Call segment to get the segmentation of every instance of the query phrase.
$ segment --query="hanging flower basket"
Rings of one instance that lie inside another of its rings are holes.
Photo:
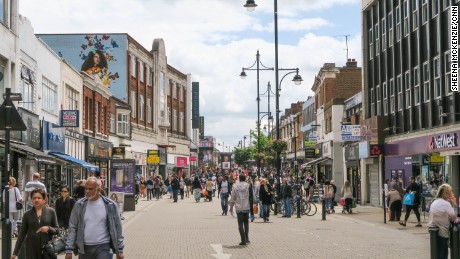
[[[280,153],[287,149],[287,142],[282,140],[274,140],[271,144],[271,149],[278,153]]]
[[[254,157],[258,160],[260,160],[264,158],[265,156],[265,154],[261,152],[261,153],[254,154],[256,155]]]

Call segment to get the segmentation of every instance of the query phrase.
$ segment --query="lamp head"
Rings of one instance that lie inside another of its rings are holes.
[[[247,76],[247,75],[243,69],[241,73],[240,72],[240,77],[241,79],[245,79]]]
[[[245,5],[243,6],[246,7],[247,11],[254,11],[255,9],[256,6],[257,8],[257,3],[256,5],[254,0],[247,0]]]
[[[302,77],[298,74],[296,74],[293,79],[292,81],[293,81],[295,85],[300,85],[302,82],[303,81]]]

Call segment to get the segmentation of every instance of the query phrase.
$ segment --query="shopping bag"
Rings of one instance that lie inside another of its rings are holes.
[[[413,206],[414,202],[414,200],[415,196],[413,192],[409,192],[404,195],[403,204],[406,205]]]
[[[203,191],[203,196],[206,196],[204,197],[208,196],[208,192],[205,188]]]
[[[356,199],[353,198],[352,201],[352,208],[356,208]]]
[[[339,200],[340,205],[344,206],[345,204],[345,198],[341,197],[343,198],[340,198],[340,202]]]
[[[258,209],[258,205],[256,204],[254,204],[253,209],[253,213],[256,214],[259,212]]]

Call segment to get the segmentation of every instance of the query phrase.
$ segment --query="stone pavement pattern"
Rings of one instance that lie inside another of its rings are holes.
[[[318,212],[314,217],[284,218],[271,214],[270,223],[264,223],[259,217],[249,226],[251,245],[239,246],[240,239],[236,219],[229,216],[221,216],[220,200],[216,198],[211,202],[195,203],[193,198],[185,198],[174,204],[168,196],[158,201],[150,201],[140,200],[134,212],[124,212],[125,259],[152,258],[279,258],[429,258],[429,237],[426,226],[426,221],[422,218],[423,228],[415,228],[415,216],[411,215],[406,228],[399,226],[397,222],[389,222],[383,225],[383,212],[381,208],[365,207],[357,207],[352,215],[336,214],[328,214],[326,222],[321,220],[321,209],[318,203]],[[335,209],[340,214],[340,206]],[[60,255],[60,259],[65,257]]]

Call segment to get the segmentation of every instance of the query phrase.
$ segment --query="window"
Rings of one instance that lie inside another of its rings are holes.
[[[443,2],[442,0],[443,5],[443,9],[445,9],[449,7],[451,3],[450,2],[452,1],[448,0],[444,0]]]
[[[409,14],[409,1],[404,1],[403,6],[404,24],[404,35],[406,36],[408,35],[410,31]]]
[[[178,84],[175,82],[173,82],[172,85],[172,96],[175,100],[177,97],[177,88]]]
[[[378,56],[380,51],[380,47],[379,32],[379,25],[380,24],[376,23],[374,28],[375,38],[375,46],[376,56]]]
[[[441,97],[441,82],[440,78],[441,74],[441,68],[439,55],[433,59],[433,67],[434,85],[434,97],[437,99]]]
[[[31,111],[35,111],[35,85],[34,87],[35,79],[35,74],[27,68],[24,65],[21,70],[20,90],[22,94],[22,102],[21,100],[22,107]]]
[[[152,108],[151,99],[147,98],[147,123],[151,123],[152,121]]]
[[[101,131],[99,125],[99,119],[101,115],[99,110],[99,106],[100,106],[99,102],[96,101],[95,104],[95,112],[94,110],[95,116],[95,126],[96,132],[100,132]]]
[[[386,82],[383,82],[383,111],[384,115],[387,115],[388,113],[388,99],[387,86]]]
[[[382,52],[386,50],[386,23],[385,18],[382,18],[381,23],[381,30],[382,34],[381,41],[382,48]]]
[[[151,80],[151,72],[150,67],[147,66],[146,69],[146,84],[150,86],[152,85]]]
[[[429,0],[422,0],[422,24],[426,23],[428,20],[428,6],[427,1]]]
[[[389,30],[388,35],[388,45],[390,48],[393,44],[393,16],[392,12],[389,12],[388,17],[388,26]]]
[[[130,68],[131,72],[131,76],[136,77],[136,57],[133,55],[131,55],[131,70]]]
[[[179,124],[179,130],[180,132],[184,132],[184,112],[180,112],[180,116],[179,121],[180,119]]]
[[[415,66],[413,74],[414,88],[414,105],[419,105],[420,101],[420,93],[419,76],[419,68]]]
[[[405,106],[406,108],[410,108],[411,106],[411,84],[410,71],[406,71],[404,77],[405,96],[405,98],[406,105]]]
[[[412,16],[413,30],[417,29],[418,27],[418,0],[412,0],[413,11]]]
[[[115,133],[115,116],[114,114],[110,114],[110,127],[109,131],[112,133]]]
[[[144,96],[142,95],[141,94],[139,98],[140,100],[140,112],[139,114],[140,118],[138,118],[142,121],[146,120],[145,119],[145,114],[144,110],[145,104]]]
[[[392,79],[391,78],[389,83],[390,93],[390,107],[391,113],[394,113],[395,109],[395,97],[394,80]]]
[[[183,103],[184,99],[184,88],[180,85],[179,84],[179,89],[180,101],[182,101]]]
[[[451,94],[452,93],[451,84],[451,60],[450,51],[446,51],[444,55],[444,61],[445,81],[446,92],[447,94]]]
[[[369,44],[369,59],[372,60],[373,56],[373,29],[371,29],[373,28],[369,29],[369,36],[368,34],[369,40],[368,38]]]
[[[423,65],[423,82],[424,99],[423,97],[424,102],[426,102],[430,100],[430,74],[429,63],[427,62],[426,61]]]
[[[141,82],[144,82],[144,64],[141,60],[139,63],[139,77]]]
[[[401,38],[401,23],[400,8],[401,7],[397,6],[395,11],[396,25],[396,41],[398,42]]]
[[[74,110],[78,110],[79,108],[79,93],[74,89],[67,85],[66,86],[66,109]]]
[[[380,86],[378,85],[376,86],[376,90],[377,106],[377,114],[376,114],[377,116],[382,115],[381,112],[381,95]]]
[[[135,91],[131,91],[131,112],[132,118],[136,118],[137,114],[137,104],[136,97],[137,93]]]
[[[173,109],[173,113],[172,122],[173,130],[176,131],[177,131],[177,110],[175,109]]]
[[[433,18],[439,14],[439,8],[438,3],[439,5],[439,0],[432,0],[431,7],[432,5],[432,14]],[[449,1],[447,0],[442,0],[445,1]]]
[[[370,95],[371,112],[371,116],[375,116],[375,103],[374,88],[371,88]]]
[[[49,80],[43,76],[42,81],[42,109],[43,109],[49,112],[54,113],[56,110],[56,106],[58,102],[57,93],[57,85],[53,83]]]
[[[397,103],[398,105],[398,111],[402,110],[403,108],[403,102],[402,91],[403,93],[402,79],[401,75],[399,75],[397,76],[396,87],[398,95]]]
[[[117,134],[122,135],[129,135],[129,127],[128,114],[122,113],[118,113],[117,128]]]
[[[165,74],[162,72],[160,72],[160,99],[159,97],[160,105],[160,118],[164,119],[166,117],[165,110]]]

